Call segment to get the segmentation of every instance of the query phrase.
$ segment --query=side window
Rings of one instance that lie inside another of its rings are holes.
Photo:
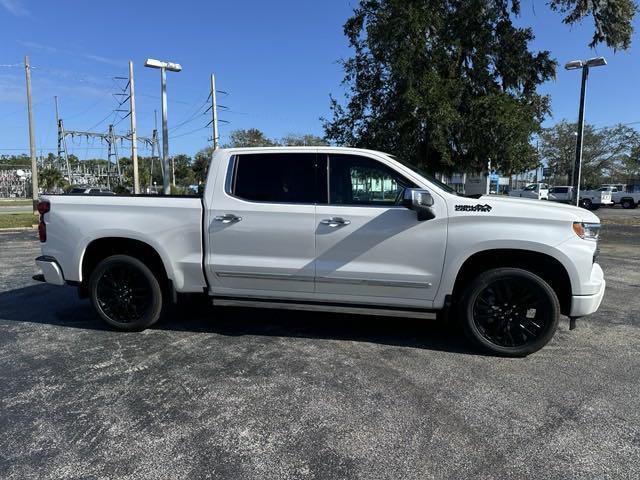
[[[405,188],[414,187],[415,185],[390,168],[381,163],[369,158],[349,155],[329,155],[329,203],[336,205],[361,205],[392,206],[400,203]]]
[[[316,154],[278,153],[271,154],[251,154],[236,156],[230,193],[240,198],[252,201],[282,203],[316,203]]]

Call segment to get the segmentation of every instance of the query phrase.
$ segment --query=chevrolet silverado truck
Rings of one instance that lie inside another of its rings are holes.
[[[387,154],[361,149],[326,147],[217,149],[212,156],[202,197],[142,196],[44,196],[39,203],[42,256],[35,260],[48,284],[77,286],[82,297],[89,297],[98,315],[111,326],[124,330],[142,330],[158,321],[165,305],[188,299],[191,293],[207,294],[215,305],[339,312],[458,321],[474,344],[494,354],[519,357],[539,350],[555,335],[561,313],[569,317],[573,329],[574,319],[597,311],[605,291],[604,273],[596,261],[599,219],[591,212],[568,205],[494,196],[464,197],[424,173]]]

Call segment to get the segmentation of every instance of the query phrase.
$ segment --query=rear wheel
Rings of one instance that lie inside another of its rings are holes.
[[[115,255],[105,259],[99,263],[91,275],[89,283],[90,296],[92,304],[99,316],[110,325],[121,330],[131,331],[142,330],[152,325],[159,319],[162,309],[163,300],[161,287],[154,273],[143,263],[138,259],[125,255]]]
[[[460,306],[460,317],[466,335],[476,345],[488,352],[506,356],[525,356],[538,350],[548,343],[557,329],[560,311],[559,301],[555,293],[545,281],[531,272],[516,268],[497,268],[482,273],[469,284],[463,293]]]
[[[625,209],[630,209],[635,207],[634,201],[631,199],[623,199],[621,202],[621,206]]]

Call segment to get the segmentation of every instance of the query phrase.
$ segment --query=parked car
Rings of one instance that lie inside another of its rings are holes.
[[[460,321],[469,339],[491,353],[513,356],[527,355],[543,347],[554,335],[561,313],[573,319],[596,312],[604,295],[605,279],[596,260],[599,220],[593,213],[572,206],[497,196],[463,197],[442,183],[384,153],[350,148],[315,147],[218,149],[213,155],[203,197],[139,196],[80,198],[45,196],[39,204],[42,253],[36,260],[47,283],[77,285],[81,296],[89,297],[98,315],[110,325],[123,330],[141,330],[157,322],[165,304],[175,302],[181,294],[208,294],[216,305],[311,310]],[[365,186],[369,194],[361,198],[359,193]]]
[[[528,185],[523,189],[518,189],[509,191],[508,195],[510,196],[526,198],[531,198],[540,200],[544,200],[548,199],[549,188],[547,184],[543,183],[533,183]]]
[[[611,192],[605,188],[601,188],[597,190],[580,190],[580,206],[590,210],[596,210],[604,206],[608,206],[613,204],[611,197]],[[573,186],[553,186],[549,191],[548,200],[557,202],[568,203],[572,201],[573,197]]]
[[[72,188],[69,192],[70,195],[116,195],[110,189],[101,187],[91,187],[81,186]]]

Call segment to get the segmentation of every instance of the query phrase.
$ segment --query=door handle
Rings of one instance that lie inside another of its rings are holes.
[[[214,217],[214,221],[218,221],[224,223],[222,224],[227,224],[241,221],[242,217],[237,216],[233,214],[225,214],[223,215]]]
[[[325,219],[321,220],[321,224],[327,225],[333,228],[337,228],[336,227],[349,225],[352,221],[344,219],[341,217],[332,217],[329,219]]]

